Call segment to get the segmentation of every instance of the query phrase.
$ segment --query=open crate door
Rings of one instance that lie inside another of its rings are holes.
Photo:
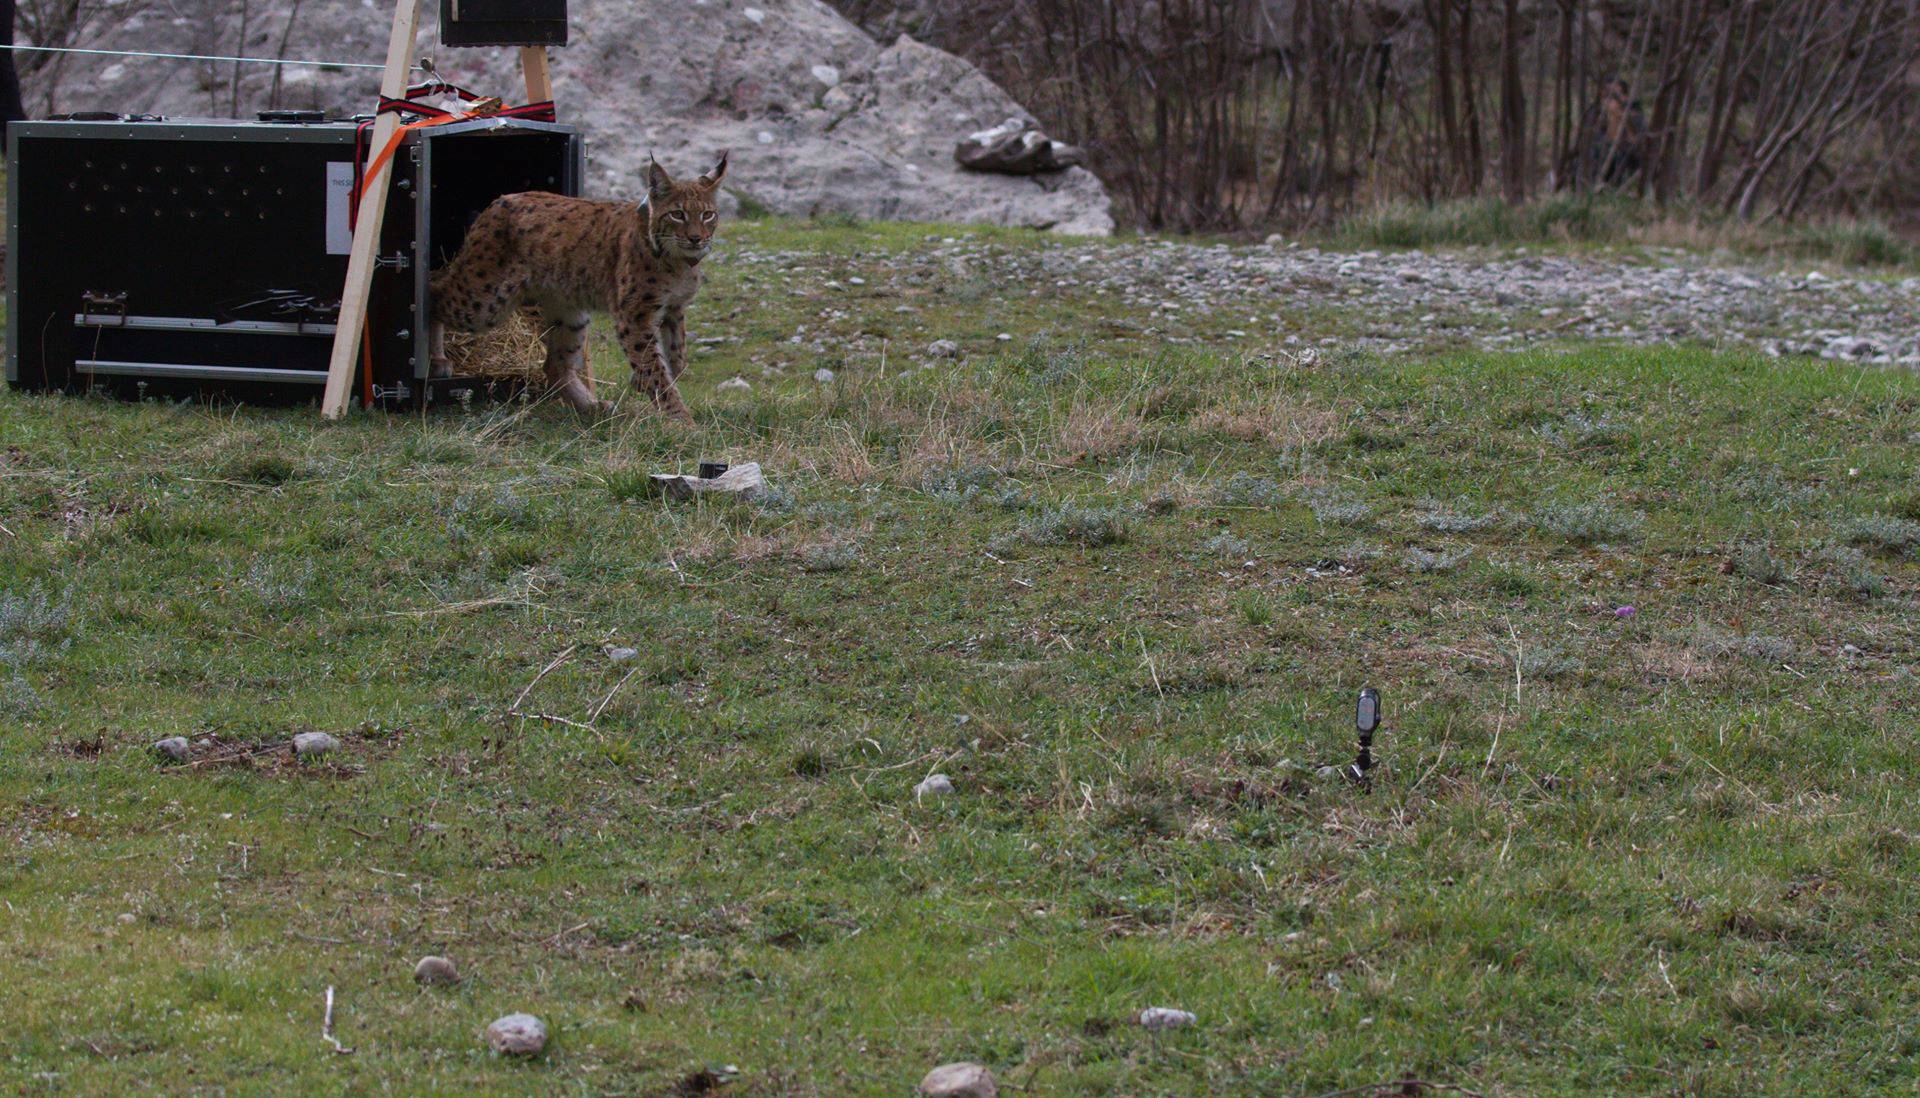
[[[442,0],[442,39],[447,45],[517,44],[529,102],[551,102],[553,97],[546,46],[566,43],[566,0],[478,0]],[[371,163],[366,173],[321,406],[322,417],[335,420],[346,413],[367,319],[368,298],[387,201],[390,168]],[[380,92],[387,100],[403,97],[413,62],[416,26],[423,0],[397,0]],[[386,149],[398,130],[398,116],[385,110],[376,119],[369,148]],[[470,23],[473,32],[467,41],[462,40]]]

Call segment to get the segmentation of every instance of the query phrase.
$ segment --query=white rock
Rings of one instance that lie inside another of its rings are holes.
[[[538,1017],[524,1013],[511,1013],[495,1020],[486,1028],[486,1040],[491,1049],[503,1055],[536,1055],[544,1049],[547,1041],[546,1025]]]
[[[720,390],[747,390],[751,388],[751,383],[737,375],[718,384],[716,388]]]
[[[931,342],[927,349],[929,355],[942,358],[957,358],[960,353],[960,347],[955,341],[946,339],[939,339]]]
[[[995,338],[998,341],[1004,342],[1012,340],[1013,336],[1009,333],[1002,332],[997,334]]]
[[[950,778],[943,773],[934,773],[915,786],[914,793],[917,802],[930,797],[943,796],[954,792],[955,788]]]
[[[823,384],[829,384],[835,381],[837,375],[833,370],[823,367],[815,371],[813,376],[816,381]]]
[[[1150,1007],[1139,1012],[1134,1020],[1142,1027],[1151,1030],[1164,1030],[1180,1028],[1193,1024],[1197,1019],[1193,1013],[1179,1009],[1163,1007]]]
[[[917,1088],[917,1093],[924,1098],[998,1098],[998,1085],[990,1070],[983,1065],[971,1062],[958,1062],[938,1066],[927,1073]]]
[[[460,979],[457,967],[453,961],[445,957],[436,955],[429,955],[421,958],[414,968],[413,977],[417,983],[430,986],[448,986],[458,983]]]
[[[330,734],[322,732],[308,732],[299,734],[293,737],[293,748],[297,756],[306,757],[319,757],[340,749],[340,741]]]
[[[827,87],[832,88],[838,85],[841,81],[841,74],[835,66],[827,64],[816,64],[809,70],[815,79]]]
[[[605,653],[611,661],[618,663],[628,662],[637,657],[637,649],[630,647],[609,647]]]
[[[775,136],[771,131],[761,130],[756,133],[755,138],[758,143],[764,145],[770,145],[775,141]]]
[[[824,207],[869,219],[980,222],[1103,235],[1113,230],[1110,198],[1096,176],[1080,167],[1042,177],[986,176],[963,170],[951,157],[953,143],[983,120],[1031,112],[965,59],[908,36],[876,38],[820,0],[747,0],[699,4],[676,0],[623,0],[573,4],[569,19],[578,47],[555,58],[565,77],[593,90],[596,110],[571,115],[593,150],[592,196],[634,199],[650,153],[676,177],[708,167],[720,148],[733,148],[732,182],[774,213],[799,217]],[[45,88],[44,113],[59,113],[111,103],[167,116],[206,113],[206,93],[191,80],[157,79],[152,64],[75,58],[71,78]],[[365,53],[379,23],[370,0],[304,0],[284,46],[287,57],[313,58]],[[212,7],[185,5],[192,18],[156,19],[136,31],[118,19],[89,20],[65,46],[203,53]],[[364,109],[368,90],[363,72],[293,65],[286,82],[299,82],[301,104],[343,113]],[[504,84],[508,54],[480,52],[471,57],[477,86]],[[684,59],[688,63],[652,65],[645,80],[627,79],[633,53],[615,43],[644,43],[647,57]],[[269,105],[270,81],[243,82],[236,111],[242,118]],[[805,110],[824,90],[856,93],[822,111]],[[827,67],[840,77],[836,86],[822,82]],[[909,158],[923,170],[911,174],[901,169]]]
[[[171,761],[185,761],[191,756],[191,745],[185,737],[175,736],[160,740],[153,745],[153,749],[164,758]]]

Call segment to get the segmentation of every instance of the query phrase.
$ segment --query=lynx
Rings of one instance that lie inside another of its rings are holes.
[[[591,311],[607,311],[632,369],[632,383],[667,416],[689,418],[675,382],[686,366],[685,309],[700,288],[700,263],[709,254],[718,220],[715,198],[728,167],[726,151],[709,171],[690,181],[675,181],[658,163],[649,163],[647,200],[640,204],[586,200],[538,192],[505,195],[489,205],[473,223],[457,256],[431,278],[431,356],[435,377],[452,373],[443,346],[444,331],[485,332],[522,303],[538,308],[545,331],[545,375],[556,394],[574,409],[607,410],[581,378],[580,366]]]

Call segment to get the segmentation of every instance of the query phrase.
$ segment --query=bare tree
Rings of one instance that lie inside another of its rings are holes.
[[[1920,198],[1920,174],[1900,169],[1920,159],[1920,0],[1208,0],[837,0],[849,15],[887,34],[905,30],[965,55],[1014,92],[1055,135],[1083,146],[1135,222],[1150,227],[1225,229],[1334,217],[1367,202],[1496,194],[1517,202],[1548,188],[1609,188],[1757,219]]]

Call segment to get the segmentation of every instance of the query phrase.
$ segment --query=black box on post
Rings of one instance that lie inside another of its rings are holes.
[[[353,122],[114,121],[19,122],[8,128],[7,380],[16,387],[68,391],[103,389],[125,396],[216,393],[258,402],[317,399],[324,386],[351,242],[350,215],[358,126]],[[411,406],[476,386],[472,379],[429,379],[426,279],[456,253],[472,220],[499,195],[534,190],[577,195],[582,172],[582,142],[573,127],[516,119],[479,119],[409,131],[394,158],[390,196],[369,303],[370,374],[377,403]]]
[[[509,46],[565,46],[568,40],[567,0],[440,0],[440,36],[443,44],[452,47]]]

